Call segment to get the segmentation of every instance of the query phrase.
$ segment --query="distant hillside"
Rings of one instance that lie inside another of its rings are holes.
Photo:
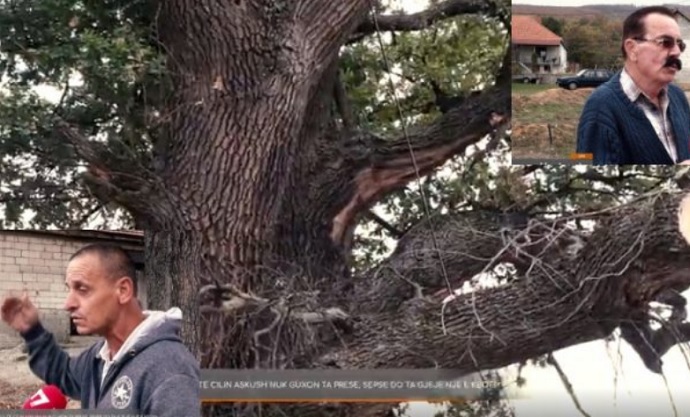
[[[605,15],[607,18],[623,20],[637,8],[633,4],[625,5],[613,5],[607,4],[576,7],[541,6],[517,4],[512,3],[512,10],[513,14],[525,14],[541,16],[549,16],[567,19],[591,18],[600,15]],[[686,5],[669,4],[665,4],[668,8],[679,9],[685,15],[690,17],[690,6]]]

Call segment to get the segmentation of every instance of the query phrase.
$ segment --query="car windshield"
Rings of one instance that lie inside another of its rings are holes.
[[[578,76],[578,77],[583,75],[587,70],[588,69],[584,69],[580,70],[579,72],[577,72],[576,76]]]

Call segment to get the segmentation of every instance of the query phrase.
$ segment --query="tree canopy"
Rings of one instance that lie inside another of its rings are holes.
[[[582,68],[609,68],[616,69],[622,66],[621,44],[622,36],[622,20],[608,18],[603,15],[592,18],[557,20],[561,25],[562,34],[568,53],[568,61],[579,63]]]
[[[170,76],[165,67],[165,50],[158,37],[158,11],[153,1],[0,1],[0,73],[4,82],[0,107],[0,146],[5,157],[0,168],[3,183],[1,200],[5,210],[4,227],[84,227],[90,224],[107,228],[112,224],[134,226],[134,218],[110,199],[88,190],[81,178],[85,172],[100,169],[79,155],[65,135],[78,134],[99,144],[92,151],[106,155],[125,172],[153,169],[161,153],[156,148],[166,116],[164,106],[171,93]],[[389,71],[395,78],[395,87],[405,117],[418,121],[430,120],[473,91],[493,81],[490,74],[500,64],[505,44],[506,31],[497,18],[471,12],[495,9],[494,2],[474,6],[462,0],[439,5],[431,14],[402,22],[400,30],[387,32],[396,25],[395,20],[381,20],[390,68],[386,69],[373,27],[364,28],[344,44],[340,52],[341,89],[349,98],[346,123],[384,134],[400,122],[398,110],[385,79]],[[49,86],[55,89],[57,102],[49,102],[38,94]],[[400,8],[378,6],[379,12],[399,16],[404,12]],[[36,214],[27,222],[20,217],[28,210]]]

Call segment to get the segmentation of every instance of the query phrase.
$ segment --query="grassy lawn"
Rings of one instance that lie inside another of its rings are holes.
[[[516,83],[512,83],[512,94],[515,95],[517,94],[522,95],[529,95],[547,90],[548,89],[556,87],[556,84],[532,84]]]

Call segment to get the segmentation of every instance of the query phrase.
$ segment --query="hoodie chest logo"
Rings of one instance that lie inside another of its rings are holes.
[[[130,404],[132,396],[133,388],[133,384],[131,380],[128,376],[122,376],[115,382],[111,391],[111,402],[113,406],[117,409],[124,409]]]

